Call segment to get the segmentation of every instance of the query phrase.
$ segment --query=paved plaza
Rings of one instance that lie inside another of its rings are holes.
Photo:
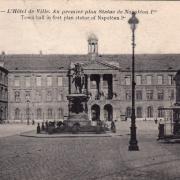
[[[118,129],[119,136],[107,137],[101,137],[55,138],[32,138],[19,136],[19,130],[15,130],[19,126],[21,126],[21,132],[35,128],[36,126],[19,125],[0,125],[0,130],[4,129],[8,129],[12,126],[13,133],[1,136],[0,141],[0,180],[176,180],[180,179],[180,155],[179,157],[180,147],[178,143],[161,143],[156,141],[157,137],[157,126],[152,122],[138,122],[138,138],[140,151],[134,152],[128,151],[129,133],[129,123],[124,121]]]
[[[27,125],[24,123],[25,124],[15,123],[13,124],[0,124],[0,138],[3,137],[11,136],[13,135],[17,135],[23,132],[34,130],[37,127],[34,125]]]

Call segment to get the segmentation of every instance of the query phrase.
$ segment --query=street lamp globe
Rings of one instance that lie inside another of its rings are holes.
[[[132,12],[132,17],[128,20],[128,24],[129,23],[132,30],[134,31],[136,29],[137,25],[139,22],[139,21],[136,17],[135,15],[137,14],[134,12]]]

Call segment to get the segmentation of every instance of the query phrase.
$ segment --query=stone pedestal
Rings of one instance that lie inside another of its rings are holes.
[[[68,104],[69,110],[69,114],[67,120],[63,122],[65,123],[69,126],[71,127],[72,126],[76,123],[79,123],[81,127],[82,126],[86,126],[91,124],[91,122],[88,118],[88,111],[87,102],[89,98],[89,96],[85,94],[81,94],[77,93],[78,94],[71,94],[67,96],[68,102],[69,100],[69,106]]]

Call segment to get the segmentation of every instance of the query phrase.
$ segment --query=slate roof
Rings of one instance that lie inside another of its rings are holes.
[[[79,61],[83,62],[87,62],[90,60],[90,56],[86,54],[87,55],[62,55],[58,54],[44,55],[38,55],[32,54],[34,55],[26,54],[16,54],[14,55],[5,55],[4,59],[5,63],[5,68],[10,71],[13,70],[52,70],[65,69],[65,70],[69,68],[71,62],[75,62]],[[134,57],[136,58],[135,63],[136,61],[136,71],[160,71],[158,70],[167,71],[175,71],[180,70],[180,54],[138,54]],[[121,70],[127,70],[127,71],[131,69],[131,58],[132,58],[131,54],[119,54],[115,55],[98,55],[97,58],[98,61],[105,61],[106,63],[114,61],[119,63],[119,66]]]

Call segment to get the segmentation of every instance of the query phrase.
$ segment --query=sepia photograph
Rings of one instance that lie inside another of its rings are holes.
[[[179,19],[180,15],[179,7],[180,1],[124,1],[108,0],[104,1],[88,0],[64,0],[60,1],[50,0],[0,0],[0,120],[0,180],[180,180],[180,161],[179,157],[180,145],[180,23]]]

